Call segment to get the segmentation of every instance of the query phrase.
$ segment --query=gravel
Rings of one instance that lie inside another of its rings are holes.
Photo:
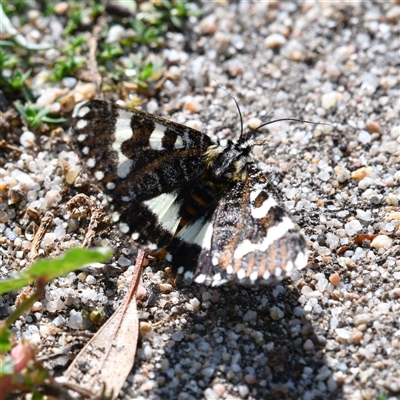
[[[157,96],[146,103],[144,109],[202,130],[215,139],[238,137],[240,126],[236,106],[219,84],[237,98],[246,129],[277,118],[298,118],[328,125],[279,122],[259,131],[259,137],[268,137],[269,144],[255,149],[258,166],[268,174],[309,240],[310,264],[295,280],[259,287],[227,286],[212,288],[196,285],[174,288],[163,269],[153,263],[143,270],[144,297],[139,308],[142,333],[134,367],[118,398],[123,399],[258,399],[265,398],[370,400],[384,393],[389,400],[400,399],[400,150],[399,1],[326,3],[284,2],[202,3],[203,16],[189,23],[190,36],[170,31],[159,56],[168,62],[166,79]],[[82,243],[84,222],[72,221],[65,209],[66,201],[82,190],[75,179],[81,170],[78,156],[70,146],[68,134],[39,139],[26,130],[15,144],[23,151],[7,158],[0,166],[0,194],[9,201],[11,191],[23,194],[16,204],[0,203],[1,279],[8,278],[28,264],[26,258],[32,243],[32,227],[49,210],[54,214],[53,222],[41,244],[41,254],[53,256]],[[108,266],[98,265],[50,282],[45,297],[13,325],[14,335],[40,345],[41,356],[76,340],[71,333],[98,329],[81,313],[85,307],[103,307],[108,318],[124,296],[137,252],[117,227],[95,238],[94,245],[111,245],[117,252]],[[78,100],[92,97],[95,86],[69,78],[51,85],[36,73],[32,86],[39,107],[48,107],[70,92]],[[60,41],[60,17],[65,11],[61,8],[46,28],[46,43]],[[28,39],[40,41],[43,21],[31,10],[28,17],[34,27]],[[15,296],[8,294],[0,297],[1,317],[5,317],[14,309]],[[62,356],[44,364],[58,375],[65,369],[68,358]],[[110,44],[126,36],[125,28],[116,24],[108,32],[107,40]],[[107,196],[91,193],[94,202],[108,206]],[[25,210],[36,210],[39,219],[29,219]],[[61,99],[61,108],[69,105]]]

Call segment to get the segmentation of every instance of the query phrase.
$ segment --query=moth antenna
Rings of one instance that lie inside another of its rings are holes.
[[[243,120],[240,108],[238,103],[234,96],[231,94],[215,80],[214,80],[221,89],[235,102],[239,115],[240,119],[241,129],[239,140],[240,142],[243,137]]]
[[[247,139],[249,139],[261,128],[265,126],[269,125],[273,123],[285,121],[290,121],[307,123],[315,125],[330,125],[330,124],[319,122],[314,122],[300,119],[292,118],[281,118],[283,119],[279,119],[267,122],[262,124],[256,128],[250,131],[247,136]],[[265,139],[256,144],[260,144],[261,145],[265,143]]]

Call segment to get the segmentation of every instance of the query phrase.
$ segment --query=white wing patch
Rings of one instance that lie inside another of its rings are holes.
[[[164,148],[162,142],[163,137],[164,139],[165,133],[165,132],[167,128],[158,123],[155,123],[155,127],[149,138],[149,144],[152,149],[157,150],[163,150]]]
[[[213,227],[211,222],[206,221],[202,218],[194,222],[193,224],[189,223],[179,232],[178,237],[182,237],[184,241],[190,243],[198,245],[204,249],[209,250],[211,249],[211,242],[213,231]]]
[[[157,217],[159,223],[167,230],[173,234],[175,233],[180,221],[179,211],[180,209],[180,203],[176,203],[177,194],[173,193],[164,193],[160,195],[149,200],[143,202]]]
[[[130,173],[133,161],[129,159],[122,153],[121,148],[122,143],[132,138],[133,132],[131,126],[130,113],[124,110],[119,110],[119,117],[116,122],[115,133],[115,140],[112,145],[112,149],[116,152],[118,157],[117,174],[119,178],[126,178]]]
[[[277,202],[271,197],[270,197],[264,201],[260,207],[255,207],[251,204],[251,213],[252,217],[257,219],[264,218],[268,213],[271,208],[277,206]]]
[[[259,251],[263,252],[267,250],[270,245],[284,236],[291,229],[295,229],[296,227],[292,220],[288,217],[284,217],[282,221],[277,225],[269,228],[267,235],[262,241],[258,243],[254,243],[247,239],[240,243],[235,250],[234,254],[234,258],[239,259],[243,257],[247,254],[255,251]]]

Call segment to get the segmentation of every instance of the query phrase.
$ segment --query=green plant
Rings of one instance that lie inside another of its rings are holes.
[[[38,126],[39,124],[44,123],[52,123],[50,124],[62,123],[66,121],[66,119],[61,117],[56,118],[48,116],[50,109],[40,109],[35,105],[31,104],[27,104],[23,105],[20,103],[15,103],[15,107],[25,121],[28,127],[34,128]]]
[[[29,77],[30,76],[32,71],[30,70],[23,72],[22,73],[20,69],[15,69],[12,71],[12,75],[8,77],[4,75],[0,76],[0,84],[4,85],[6,87],[14,89],[21,89],[24,85],[26,81]]]
[[[132,27],[135,31],[137,35],[131,38],[133,41],[138,43],[157,46],[161,45],[163,41],[162,42],[161,36],[164,32],[164,26],[155,26],[151,25],[149,26],[144,22],[138,19],[131,19],[130,23]]]
[[[71,34],[78,28],[82,21],[83,17],[82,11],[80,9],[76,9],[78,10],[73,11],[69,18],[68,22],[64,30],[65,35],[69,35]]]
[[[196,4],[192,2],[175,0],[161,0],[155,3],[155,7],[161,12],[163,20],[171,22],[174,26],[180,30],[183,30],[187,19],[192,16],[197,16],[201,15],[201,11],[198,9]]]
[[[142,54],[138,53],[136,57],[127,59],[124,64],[124,70],[120,66],[116,71],[124,74],[141,88],[147,88],[148,84],[148,81],[156,81],[162,73],[162,64],[160,63],[149,61],[146,64],[143,60]]]
[[[0,71],[5,69],[8,68],[12,68],[17,65],[20,61],[18,56],[9,53],[2,48],[0,46]]]
[[[122,54],[122,50],[120,46],[115,44],[107,43],[106,42],[105,47],[105,48],[98,56],[99,59],[107,61],[108,60],[112,60],[116,58]]]
[[[10,291],[17,290],[31,283],[36,283],[36,291],[19,305],[16,309],[0,326],[0,352],[3,356],[0,362],[0,386],[2,390],[0,394],[0,400],[4,399],[7,394],[15,390],[28,391],[34,394],[34,398],[41,398],[37,388],[48,379],[49,375],[42,365],[35,361],[35,357],[29,346],[23,343],[18,344],[12,348],[10,327],[21,315],[29,310],[35,302],[43,298],[45,286],[50,280],[69,273],[85,265],[95,262],[106,262],[111,255],[111,250],[105,248],[91,249],[74,248],[66,252],[59,259],[39,260],[17,277],[12,279],[2,281],[0,287],[0,295]],[[10,351],[10,355],[3,355]]]
[[[54,82],[59,81],[65,77],[70,76],[73,72],[75,70],[84,64],[84,61],[78,60],[77,59],[75,55],[71,52],[66,60],[62,61],[58,61],[53,71],[53,75],[48,78],[49,81],[53,81]]]

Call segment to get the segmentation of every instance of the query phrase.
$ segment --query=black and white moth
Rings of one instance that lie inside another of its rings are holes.
[[[249,141],[251,134],[243,135],[243,131],[237,141],[228,140],[226,144],[215,143],[206,135],[198,131],[162,118],[132,109],[127,109],[105,101],[93,100],[78,104],[74,110],[72,128],[75,141],[88,168],[96,180],[104,185],[105,191],[114,198],[115,208],[113,218],[123,233],[129,233],[134,241],[153,251],[165,249],[166,259],[175,275],[183,280],[212,285],[218,285],[231,281],[243,284],[264,284],[275,278],[289,276],[295,271],[304,268],[308,262],[306,240],[288,212],[278,199],[267,175],[257,169],[253,160]]]

